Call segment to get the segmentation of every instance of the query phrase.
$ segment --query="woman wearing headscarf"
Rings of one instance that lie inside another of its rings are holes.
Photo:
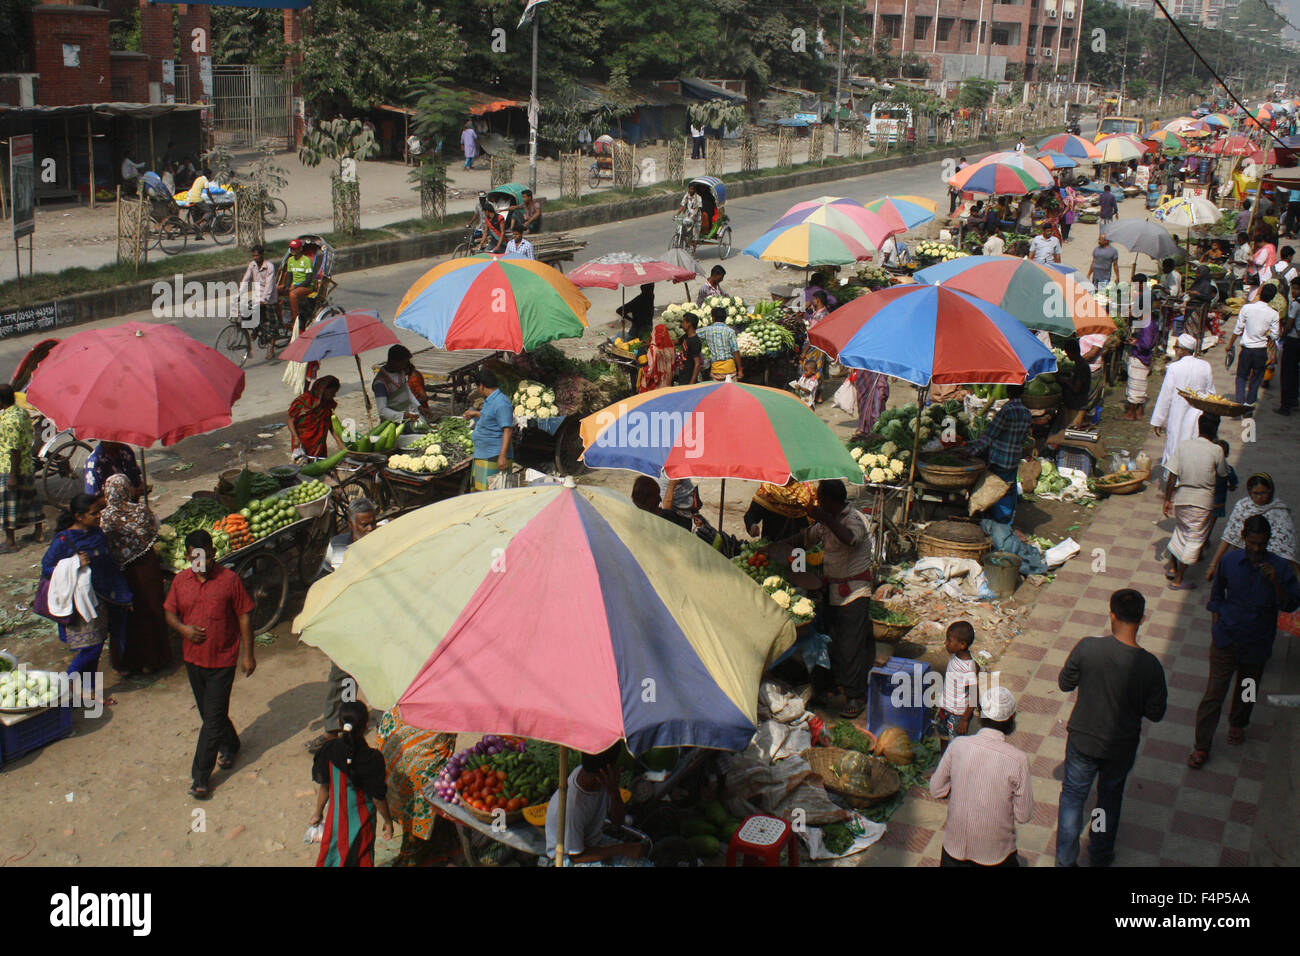
[[[1218,290],[1211,277],[1209,267],[1203,264],[1198,267],[1195,280],[1188,290],[1185,324],[1182,328],[1176,326],[1175,333],[1179,335],[1184,328],[1199,340],[1203,337],[1206,315],[1210,306],[1218,298]]]
[[[761,484],[744,516],[744,524],[752,537],[761,537],[771,541],[781,541],[809,528],[813,524],[808,515],[808,509],[817,505],[816,485],[792,480],[783,487],[768,482]]]
[[[104,499],[82,493],[74,497],[65,513],[60,517],[56,533],[42,561],[42,578],[51,579],[61,560],[78,559],[81,567],[91,568],[91,585],[98,605],[91,620],[75,609],[66,623],[59,624],[59,638],[72,650],[77,652],[67,671],[69,675],[95,675],[104,644],[111,636],[120,641],[125,625],[125,611],[131,604],[133,595],[100,525],[105,504]],[[83,684],[83,699],[91,694],[93,688]],[[108,696],[102,703],[112,706],[116,701]]]
[[[640,368],[638,388],[638,392],[642,393],[652,391],[672,384],[676,351],[666,324],[660,323],[655,325],[650,346],[647,352],[645,365]]]
[[[889,399],[890,389],[888,376],[882,373],[858,369],[854,383],[857,395],[858,420],[857,425],[857,434],[864,435],[868,434],[884,410]]]
[[[820,399],[821,382],[827,371],[828,359],[826,353],[812,345],[810,341],[805,346],[800,358],[800,377],[792,384],[805,394],[807,403],[814,408]],[[812,294],[811,306],[813,311],[806,321],[809,332],[829,315],[828,297],[824,291],[818,290]]]
[[[1251,475],[1246,482],[1247,495],[1238,501],[1232,511],[1218,548],[1209,563],[1206,574],[1206,581],[1212,580],[1222,557],[1231,550],[1243,548],[1243,526],[1246,519],[1254,515],[1263,515],[1271,526],[1267,551],[1298,566],[1296,550],[1296,532],[1293,514],[1289,506],[1275,495],[1274,481],[1269,474],[1261,472]]]
[[[336,398],[340,385],[339,380],[331,374],[318,379],[289,406],[287,420],[294,457],[328,458],[327,441],[331,433],[331,421],[337,406]],[[342,441],[335,435],[335,439],[342,449]]]
[[[133,596],[132,608],[126,619],[124,640],[110,644],[111,661],[115,670],[126,674],[147,673],[167,667],[172,660],[169,636],[163,605],[164,595],[162,567],[153,547],[159,527],[159,521],[146,503],[132,503],[130,481],[125,475],[110,476],[105,485],[106,506],[100,517],[100,525]]]
[[[34,475],[33,448],[34,438],[31,420],[26,411],[17,404],[14,388],[6,383],[0,385],[0,517],[3,521],[6,542],[0,547],[0,553],[10,553],[17,550],[16,531],[28,525],[35,525],[31,540],[38,543],[43,540],[44,514],[37,492]]]
[[[1131,333],[1128,339],[1129,351],[1125,392],[1126,411],[1122,418],[1131,421],[1142,420],[1144,406],[1147,400],[1147,382],[1156,344],[1161,332],[1159,322],[1149,317],[1141,326]],[[1145,275],[1140,279],[1135,275],[1135,282],[1146,283]]]

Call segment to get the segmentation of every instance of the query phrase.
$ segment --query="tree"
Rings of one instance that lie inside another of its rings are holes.
[[[1128,81],[1127,86],[1126,94],[1131,100],[1140,101],[1146,99],[1149,95],[1151,91],[1149,82],[1139,77]]]
[[[982,110],[986,108],[992,99],[997,87],[997,83],[990,79],[970,77],[963,80],[956,99],[956,105],[960,108],[975,110]]]
[[[415,85],[413,96],[414,115],[411,125],[413,134],[431,146],[418,155],[417,161],[408,178],[420,188],[423,209],[431,216],[434,209],[445,211],[445,194],[440,195],[445,186],[447,165],[441,152],[431,145],[450,137],[454,139],[469,105],[464,95],[452,90],[448,77],[420,79]]]
[[[377,154],[379,150],[372,131],[358,120],[339,118],[318,123],[307,130],[298,154],[301,162],[311,168],[328,159],[338,164],[338,171],[331,176],[334,231],[356,233],[360,227],[359,179],[355,173],[355,162],[367,159]]]
[[[278,9],[262,9],[222,6],[212,6],[211,11],[213,56],[215,61],[228,64],[279,65],[285,60],[286,47],[283,39],[282,22],[283,11]]]

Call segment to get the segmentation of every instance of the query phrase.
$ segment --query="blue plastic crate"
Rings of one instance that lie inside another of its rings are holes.
[[[40,747],[69,735],[72,730],[72,707],[57,707],[38,712],[25,720],[10,726],[0,725],[0,766]]]
[[[1090,453],[1081,449],[1061,447],[1057,452],[1056,463],[1057,468],[1069,468],[1080,472],[1086,475],[1091,475],[1094,467],[1094,459]]]
[[[919,740],[929,728],[929,710],[924,704],[927,676],[932,667],[926,662],[907,658],[891,657],[887,663],[870,671],[868,687],[867,728],[875,736],[886,726],[899,726],[914,740]],[[895,675],[899,673],[907,674],[906,699],[915,702],[910,706],[896,707],[891,699],[897,686]]]

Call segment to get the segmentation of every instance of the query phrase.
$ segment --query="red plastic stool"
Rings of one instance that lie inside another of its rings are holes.
[[[737,830],[730,840],[726,857],[726,866],[731,867],[737,866],[737,855],[741,856],[741,865],[779,866],[782,847],[787,850],[787,866],[798,867],[798,840],[787,821],[773,816],[757,814],[748,817]]]

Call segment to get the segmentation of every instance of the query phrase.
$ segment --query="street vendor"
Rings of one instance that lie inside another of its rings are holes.
[[[872,550],[870,533],[864,515],[848,504],[846,487],[840,479],[824,479],[817,485],[816,504],[808,507],[807,514],[815,522],[812,527],[780,542],[772,551],[788,551],[793,547],[809,547],[819,543],[824,549],[823,568],[829,588],[831,677],[842,690],[846,701],[839,716],[852,720],[865,710],[869,672],[875,661],[875,642],[871,632],[870,609],[872,589]]]
[[[693,524],[691,518],[681,515],[673,509],[664,506],[661,500],[664,496],[657,481],[649,476],[641,475],[635,480],[631,494],[632,501],[639,509],[669,521],[688,531],[692,530]]]
[[[620,319],[629,323],[628,338],[637,339],[650,332],[654,316],[655,302],[655,288],[654,283],[641,284],[639,294],[615,310]]]
[[[292,455],[295,460],[302,457],[318,459],[328,457],[327,442],[332,435],[331,420],[337,406],[336,397],[341,384],[335,376],[327,375],[318,379],[290,405],[286,420],[291,440]],[[343,444],[339,436],[333,436],[342,450]]]
[[[709,371],[713,381],[723,381],[732,376],[738,381],[743,379],[743,371],[737,336],[735,330],[726,324],[726,310],[715,306],[711,311],[712,323],[695,333],[710,352],[711,360]]]
[[[989,471],[1010,485],[1009,489],[986,513],[987,517],[997,523],[1010,525],[1014,517],[1019,495],[1017,486],[1019,465],[1022,458],[1025,441],[1029,435],[1031,426],[1031,413],[1021,400],[1025,388],[1021,385],[1007,385],[1008,398],[978,440],[957,452],[972,456],[986,458]]]
[[[499,390],[497,376],[488,369],[480,369],[475,376],[479,394],[484,399],[482,411],[470,410],[465,412],[465,418],[478,419],[473,432],[474,443],[471,476],[474,491],[487,491],[492,479],[499,473],[508,473],[513,461],[512,441],[514,433],[513,409],[509,398]]]
[[[723,296],[727,294],[720,285],[726,274],[726,269],[719,265],[715,265],[711,269],[707,281],[701,287],[697,293],[696,306],[702,305],[707,298],[714,296]]]
[[[765,482],[761,484],[744,516],[744,524],[751,537],[761,537],[774,541],[786,539],[806,530],[812,525],[807,510],[817,504],[816,487],[810,483],[800,482],[793,480],[783,486]]]
[[[405,346],[395,345],[390,347],[385,365],[377,372],[372,382],[371,390],[375,397],[379,415],[382,421],[413,421],[419,418],[421,412],[428,413],[427,402],[422,406],[410,387],[411,353]]]
[[[619,770],[616,762],[617,744],[598,754],[582,754],[581,765],[570,773],[566,790],[564,848],[567,865],[607,866],[649,866],[649,862],[641,859],[643,848],[640,842],[618,842],[606,837],[603,832],[607,820],[617,827],[623,824],[626,813],[619,786]],[[558,789],[548,803],[545,830],[548,860],[554,863],[559,842],[560,794]]]

